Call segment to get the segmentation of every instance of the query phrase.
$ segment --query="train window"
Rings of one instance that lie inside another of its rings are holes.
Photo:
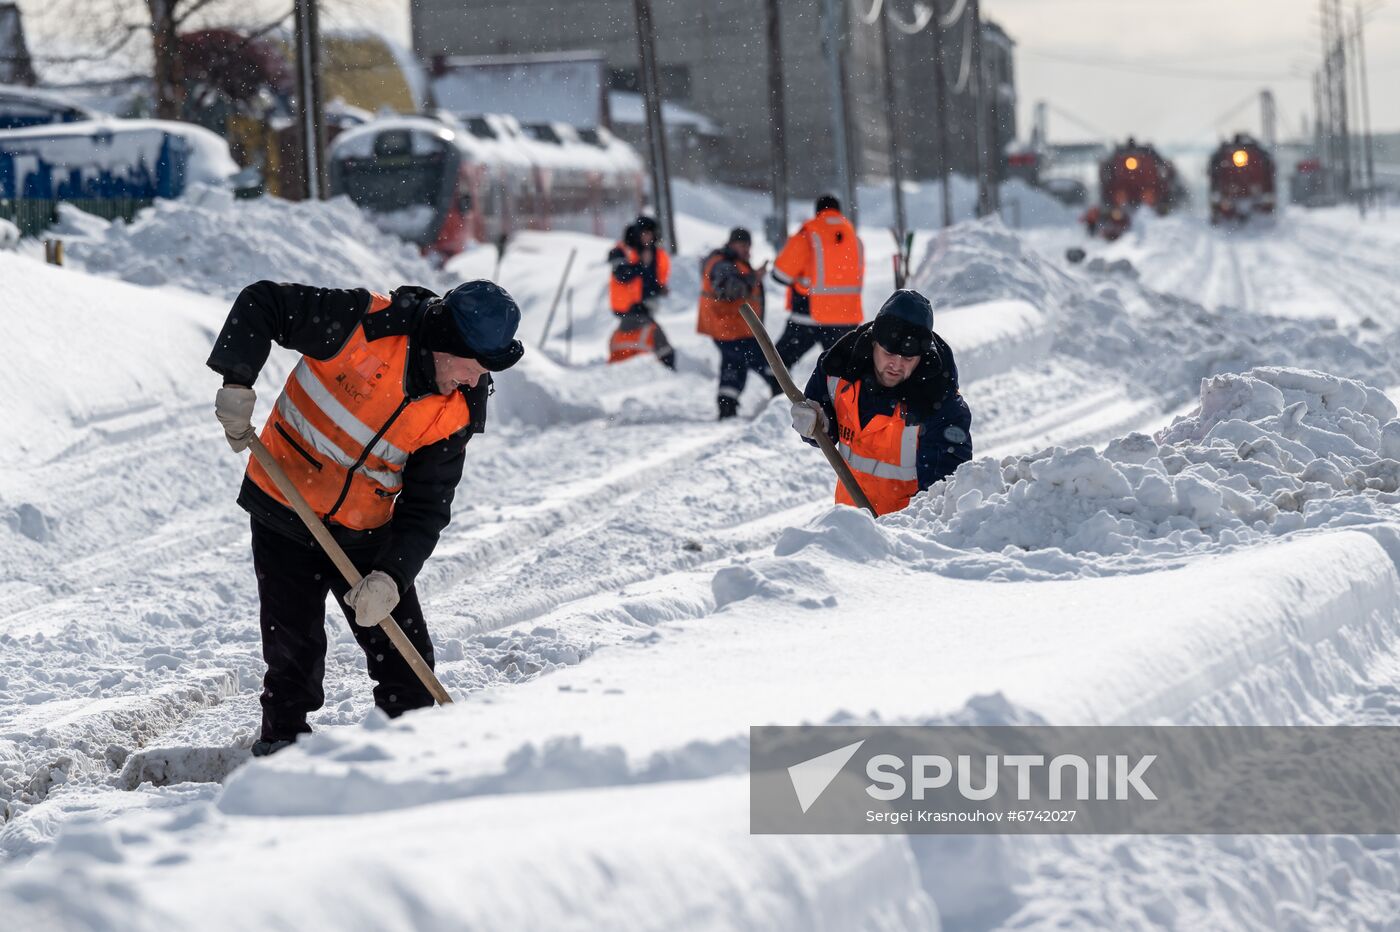
[[[537,124],[530,124],[523,127],[526,133],[534,140],[555,145],[563,145],[562,141],[552,126],[542,123]]]
[[[374,148],[375,157],[386,158],[407,155],[411,153],[413,148],[411,131],[406,130],[387,130],[379,133],[375,139]]]
[[[585,129],[580,127],[577,131],[580,141],[598,148],[604,148],[606,147],[597,130],[592,128]]]
[[[466,118],[466,125],[469,131],[474,136],[485,139],[497,139],[498,137],[496,133],[485,118],[480,116],[475,116]]]

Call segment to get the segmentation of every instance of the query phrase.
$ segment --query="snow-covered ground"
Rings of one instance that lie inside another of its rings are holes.
[[[1062,259],[1073,229],[1009,230],[995,220],[917,236],[915,284],[936,301],[938,327],[959,355],[979,459],[881,521],[830,505],[832,476],[788,428],[786,407],[752,387],[738,422],[714,423],[715,350],[693,332],[699,258],[737,222],[759,229],[763,200],[688,190],[672,294],[660,316],[680,354],[675,375],[644,359],[607,367],[606,240],[574,234],[524,234],[506,251],[499,278],[522,301],[527,358],[499,381],[489,433],[472,441],[452,523],[420,580],[444,683],[459,702],[389,722],[371,708],[361,655],[337,611],[328,616],[327,700],[312,737],[273,758],[250,763],[261,665],[246,517],[232,502],[241,468],[209,414],[215,378],[201,363],[237,287],[260,276],[383,288],[494,273],[495,250],[473,250],[439,272],[368,227],[348,206],[207,201],[165,206],[127,230],[68,217],[74,268],[44,267],[29,250],[0,254],[10,361],[0,383],[13,404],[3,438],[15,455],[0,476],[0,813],[0,926],[19,928],[746,928],[1379,928],[1400,913],[1400,842],[1386,837],[1061,837],[749,836],[746,742],[750,725],[843,722],[1192,724],[1393,723],[1400,719],[1400,423],[1396,418],[1400,273],[1385,267],[1400,232],[1335,212],[1284,214],[1275,228],[1230,236],[1186,215],[1149,224],[1075,268]],[[890,292],[892,238],[868,227],[868,312]],[[550,304],[571,250],[577,250],[566,298],[539,348]],[[277,354],[259,383],[264,414],[290,361]]]

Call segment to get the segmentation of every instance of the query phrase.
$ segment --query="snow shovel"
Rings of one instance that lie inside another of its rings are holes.
[[[751,306],[746,301],[740,308],[740,312],[759,345],[774,376],[788,399],[796,405],[806,401],[805,395],[798,389],[786,367],[781,360],[761,320]],[[825,430],[817,431],[816,441],[843,486],[856,504],[876,517],[876,512],[846,462]]]
[[[292,506],[307,528],[352,588],[362,577],[351,561],[266,447],[255,435],[250,442],[251,452]],[[433,672],[393,618],[387,616],[378,623],[393,645],[409,664],[413,671],[440,705],[452,704],[452,699]]]

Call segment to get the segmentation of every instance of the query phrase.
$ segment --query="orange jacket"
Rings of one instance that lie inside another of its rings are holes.
[[[368,341],[360,325],[333,358],[322,361],[303,356],[289,377],[259,437],[321,518],[358,531],[384,526],[390,520],[396,495],[401,491],[403,466],[412,452],[445,439],[466,427],[471,422],[467,404],[460,391],[410,400],[404,390],[409,338],[404,334]],[[283,505],[290,506],[256,459],[250,459],[247,476],[264,492]],[[375,294],[369,307],[371,315],[389,307],[389,298]]]
[[[806,223],[786,244],[774,262],[774,277],[797,293],[809,297],[810,316],[794,314],[792,318],[795,322],[828,326],[860,324],[863,318],[861,295],[864,273],[863,246],[854,228],[846,218],[836,210],[825,210]],[[787,307],[792,308],[791,292]]]
[[[735,257],[727,256],[725,250],[716,250],[705,261],[702,266],[697,332],[721,341],[729,341],[753,337],[752,333],[744,321],[739,309],[747,301],[761,318],[763,311],[763,295],[761,279],[754,272],[750,264]],[[724,301],[715,292],[711,274],[720,261],[733,261],[742,275],[751,277],[752,284],[747,294],[740,298]]]
[[[866,425],[861,426],[859,410],[860,383],[828,376],[828,388],[836,414],[839,450],[879,516],[904,509],[919,490],[917,462],[920,428],[908,424],[905,406],[900,402],[893,415],[874,415]],[[839,504],[855,505],[842,484],[837,482],[835,499]]]
[[[614,247],[622,252],[623,264],[615,268],[610,278],[610,304],[614,313],[622,315],[649,296],[644,293],[645,275],[640,272],[640,255],[637,251],[620,242]],[[670,255],[658,245],[652,247],[655,255],[655,272],[657,284],[664,287],[668,284],[670,269]],[[623,281],[618,277],[621,270]]]
[[[619,327],[611,336],[609,344],[609,363],[617,363],[638,355],[655,353],[657,348],[656,344],[657,324],[649,321],[637,330],[625,330]]]

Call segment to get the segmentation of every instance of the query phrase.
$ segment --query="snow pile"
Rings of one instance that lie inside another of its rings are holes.
[[[947,569],[959,576],[1055,578],[1161,568],[1163,558],[1254,543],[1299,530],[1362,524],[1396,517],[1388,507],[1400,502],[1400,426],[1395,406],[1381,391],[1356,381],[1304,370],[1265,368],[1203,380],[1198,408],[1153,437],[1135,433],[1111,442],[1105,450],[1051,448],[1027,455],[973,461],[887,521],[902,542],[942,561],[951,558]]]
[[[1400,381],[1400,355],[1382,331],[1361,326],[1342,326],[1330,319],[1303,320],[1238,310],[1209,310],[1190,300],[1152,290],[1141,283],[1132,269],[1107,262],[1082,271],[1063,268],[1028,246],[1022,238],[994,220],[957,226],[933,240],[910,285],[926,294],[938,308],[1009,298],[1023,299],[1051,316],[1056,330],[1055,351],[1127,377],[1134,383],[1159,394],[1170,404],[1188,402],[1190,388],[1201,379],[1224,372],[1239,372],[1254,366],[1289,366],[1316,369],[1385,386]]]
[[[404,283],[443,287],[446,278],[407,244],[378,230],[347,198],[293,203],[271,198],[238,201],[227,189],[196,188],[179,201],[159,201],[129,225],[119,222],[105,224],[65,208],[63,231],[68,237],[68,256],[90,272],[119,278],[141,285],[175,285],[195,291],[231,297],[248,284],[262,278],[334,287],[389,289]]]

